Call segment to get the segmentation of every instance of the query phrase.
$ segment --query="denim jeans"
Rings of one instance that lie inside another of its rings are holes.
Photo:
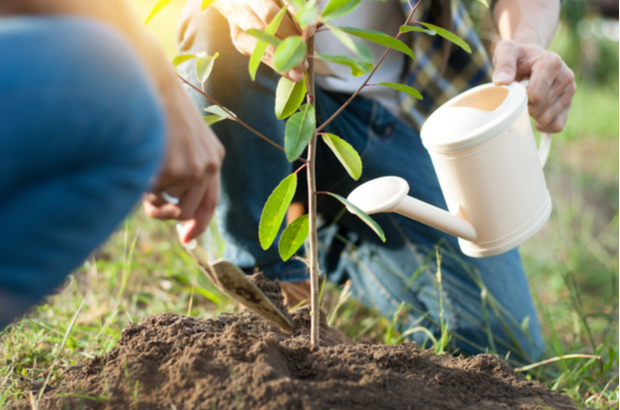
[[[385,244],[354,215],[341,213],[343,206],[331,196],[319,195],[318,208],[323,225],[320,230],[320,257],[323,274],[331,281],[341,284],[350,278],[354,294],[365,304],[388,316],[393,315],[401,303],[405,302],[408,312],[402,329],[425,327],[437,338],[441,333],[442,324],[451,332],[453,347],[468,353],[479,353],[489,349],[528,362],[540,357],[543,347],[540,328],[518,252],[514,250],[499,256],[479,259],[469,258],[460,252],[456,239],[433,228],[395,214],[372,215],[384,230],[387,240]],[[220,228],[226,242],[225,257],[248,272],[258,267],[268,278],[294,282],[306,280],[306,266],[299,260],[281,261],[275,245],[265,252],[260,246],[257,233],[262,207],[275,186],[299,166],[288,162],[282,153],[232,120],[214,124],[213,128],[225,146],[227,154],[223,165],[221,199],[218,210]],[[358,97],[324,130],[345,139],[361,154],[364,173],[359,181],[352,180],[326,145],[320,141],[317,151],[317,189],[345,196],[361,183],[377,177],[393,175],[405,178],[411,187],[410,195],[445,209],[446,205],[428,153],[423,147],[418,133],[375,101]],[[215,9],[200,14],[197,0],[189,2],[183,13],[179,28],[179,53],[219,52],[220,56],[206,85],[206,92],[268,138],[283,146],[285,121],[277,121],[274,113],[275,89],[279,76],[262,64],[253,83],[248,74],[248,57],[241,55],[232,45],[226,20]],[[330,117],[350,96],[316,89],[317,124]],[[180,66],[180,74],[198,86],[193,62]],[[187,88],[197,106],[202,110],[210,104],[202,94]],[[421,331],[411,333],[410,338],[422,344],[428,337],[427,332]],[[303,200],[304,178],[300,176],[297,198]]]
[[[0,239],[0,329],[62,283],[70,271],[78,267],[91,251],[108,237],[130,211],[159,167],[165,144],[165,126],[156,94],[143,68],[126,41],[114,30],[100,23],[85,19],[58,16],[54,17],[0,17],[0,149],[0,221],[2,228]]]

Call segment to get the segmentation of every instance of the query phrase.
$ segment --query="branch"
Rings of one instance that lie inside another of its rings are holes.
[[[351,96],[336,112],[321,125],[317,128],[317,132],[319,132],[325,128],[328,124],[346,108],[361,91],[367,84],[371,78],[378,69],[390,51],[392,49],[388,47],[365,81]],[[419,0],[416,4],[411,10],[404,24],[405,25],[409,24],[414,14],[421,2],[421,0]],[[399,32],[394,38],[398,39],[402,33]]]
[[[210,96],[195,86],[179,75],[178,76],[185,84],[189,86],[202,95],[214,104],[218,106],[224,110],[232,119],[256,135],[270,144],[284,152],[286,152],[284,148],[278,144],[274,142],[238,118],[237,118],[235,114],[219,103]],[[301,157],[300,161],[305,162]]]

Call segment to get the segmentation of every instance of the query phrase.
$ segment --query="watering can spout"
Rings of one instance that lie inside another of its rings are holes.
[[[410,187],[404,179],[397,177],[382,177],[367,182],[357,188],[348,196],[348,200],[363,211],[369,214],[384,212],[395,212],[450,234],[472,242],[476,240],[477,234],[473,226],[468,222],[458,216],[407,195]]]
[[[400,203],[395,212],[440,230],[447,233],[474,243],[477,238],[477,234],[474,228],[470,223],[458,216],[419,200],[409,196],[405,196]]]

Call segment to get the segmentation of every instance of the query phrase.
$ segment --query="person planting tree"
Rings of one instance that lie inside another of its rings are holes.
[[[558,132],[564,127],[575,88],[573,73],[556,54],[546,50],[556,28],[560,2],[497,0],[490,8],[502,40],[495,47],[492,66],[461,3],[453,1],[422,1],[417,5],[391,0],[386,2],[348,1],[354,11],[330,22],[334,25],[381,31],[394,37],[404,23],[419,22],[447,28],[465,40],[471,54],[419,26],[406,31],[419,31],[408,39],[417,61],[395,51],[385,55],[370,84],[365,84],[366,76],[353,77],[348,69],[311,54],[316,72],[316,123],[320,131],[338,135],[360,153],[364,172],[357,182],[352,180],[325,143],[317,146],[316,188],[345,196],[361,183],[387,174],[403,177],[411,188],[410,195],[445,209],[445,204],[431,161],[419,138],[419,128],[429,114],[446,100],[469,88],[492,80],[499,85],[528,78],[529,111],[539,131]],[[342,204],[328,196],[318,196],[322,224],[319,231],[321,265],[327,279],[340,285],[350,278],[354,294],[367,306],[376,307],[385,315],[394,315],[403,301],[408,308],[403,321],[408,328],[429,329],[436,340],[447,328],[452,338],[453,347],[470,354],[491,349],[530,362],[542,355],[544,343],[517,249],[491,258],[473,259],[461,254],[455,238],[398,215],[376,215],[376,220],[385,232],[385,244],[356,217],[342,214]],[[191,84],[187,89],[200,110],[208,107],[212,98],[278,145],[284,145],[285,123],[273,113],[277,85],[281,76],[296,82],[304,80],[307,61],[275,73],[274,47],[268,46],[254,80],[247,70],[249,58],[258,42],[252,29],[267,30],[275,17],[282,18],[275,35],[278,42],[294,36],[313,37],[316,51],[324,56],[353,55],[330,30],[311,26],[301,29],[291,16],[297,11],[289,5],[289,13],[281,17],[279,0],[217,0],[202,14],[200,0],[189,0],[179,23],[179,50],[182,55],[220,54],[206,83],[196,80],[194,64],[187,62],[180,65],[180,74]],[[227,247],[225,257],[247,271],[261,270],[268,278],[281,280],[288,296],[297,300],[307,294],[307,269],[304,261],[296,257],[283,261],[274,246],[264,250],[257,233],[263,205],[274,188],[288,175],[306,165],[303,160],[293,164],[280,152],[230,120],[212,125],[228,152],[222,168],[222,198],[217,210]],[[373,53],[375,65],[386,48],[370,42],[362,44]],[[416,88],[422,100],[417,102],[409,93],[396,91],[398,83]],[[428,335],[423,329],[410,335],[423,346]],[[297,189],[296,202],[305,203],[304,189]],[[332,2],[319,2],[323,8]]]
[[[144,206],[148,215],[162,219],[185,220],[179,240],[186,243],[205,231],[218,199],[219,172],[224,152],[222,145],[206,125],[180,84],[173,67],[166,59],[155,38],[149,35],[135,18],[125,0],[52,0],[48,1],[0,0],[0,122],[0,167],[3,177],[0,183],[0,220],[4,226],[0,242],[0,329],[62,283],[70,271],[78,267],[91,251],[112,233],[145,191]],[[166,202],[164,192],[181,198],[177,205]]]

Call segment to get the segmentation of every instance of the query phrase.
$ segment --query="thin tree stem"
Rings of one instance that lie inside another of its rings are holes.
[[[381,65],[391,49],[387,48],[377,64],[376,64],[371,72],[368,76],[365,81],[337,111],[329,118],[322,124],[317,128],[317,132],[321,131],[346,108],[361,91],[368,83],[371,78]],[[410,22],[421,1],[419,0],[416,4],[411,10],[404,24],[404,25],[408,25]],[[398,39],[402,33],[399,32],[394,38]]]
[[[262,134],[238,118],[233,113],[210,96],[200,89],[195,86],[179,75],[178,77],[186,84],[198,92],[206,98],[211,102],[216,105],[223,109],[232,119],[256,135],[270,144],[284,152],[285,152],[285,149]]]
[[[316,161],[317,130],[308,145],[307,170],[308,200],[309,230],[309,264],[311,287],[311,345],[317,349],[319,346],[320,313],[319,298],[320,294],[319,281],[318,252],[317,225],[316,171],[315,167]],[[316,102],[315,97],[314,70],[314,59],[308,59],[309,66],[306,78],[307,83],[308,101],[314,107]],[[314,35],[307,40],[307,49],[309,55],[314,55]]]

